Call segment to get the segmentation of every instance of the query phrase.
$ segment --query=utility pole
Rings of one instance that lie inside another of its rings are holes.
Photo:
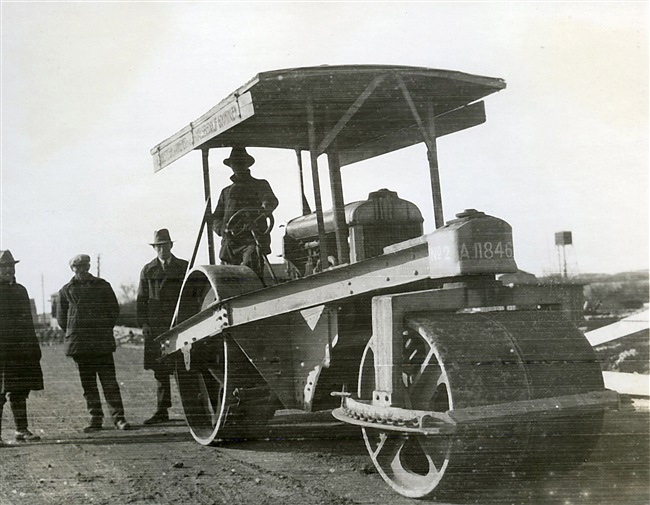
[[[96,276],[99,277],[100,277],[100,265],[101,257],[99,253],[97,256],[97,272]]]
[[[41,281],[42,301],[42,322],[44,326],[47,323],[45,313],[45,305],[44,284],[44,277],[42,273],[41,274]]]

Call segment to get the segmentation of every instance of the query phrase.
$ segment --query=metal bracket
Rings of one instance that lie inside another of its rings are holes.
[[[189,372],[191,368],[191,350],[192,346],[187,344],[181,348],[182,355],[183,354],[185,369]]]
[[[344,422],[370,428],[408,433],[415,433],[425,435],[437,435],[454,433],[456,422],[446,413],[406,409],[370,404],[348,396],[342,398],[342,406],[332,412],[334,417]]]

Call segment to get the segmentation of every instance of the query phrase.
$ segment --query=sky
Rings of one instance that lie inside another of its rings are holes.
[[[446,69],[505,79],[508,88],[486,98],[487,123],[437,140],[444,213],[447,220],[468,207],[504,219],[512,225],[518,268],[543,276],[561,269],[554,233],[571,230],[574,244],[566,249],[569,273],[614,273],[648,268],[648,153],[648,2],[2,2],[1,46],[0,249],[10,249],[17,260],[17,280],[27,288],[39,311],[50,311],[49,297],[71,278],[68,259],[81,252],[93,257],[91,269],[110,282],[117,293],[137,282],[141,267],[155,256],[150,244],[155,229],[168,228],[175,242],[173,252],[184,259],[192,255],[204,206],[201,155],[195,151],[155,174],[150,149],[192,122],[261,71],[327,64],[394,64]],[[343,168],[344,201],[364,200],[369,192],[386,187],[418,205],[425,218],[425,233],[434,229],[425,149],[422,144]],[[294,152],[250,149],[256,160],[252,175],[268,179],[280,201],[273,238],[273,261],[280,261],[282,225],[301,212]],[[228,150],[210,151],[212,195],[229,183],[230,170],[222,164]],[[198,263],[206,262],[203,243]]]

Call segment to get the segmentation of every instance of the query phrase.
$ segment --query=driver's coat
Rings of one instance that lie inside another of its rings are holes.
[[[222,241],[222,251],[219,258],[226,261],[230,260],[221,256],[224,251],[224,241],[232,240],[232,237],[224,236],[225,229],[229,219],[239,210],[246,208],[262,209],[270,214],[278,207],[278,200],[273,192],[269,183],[263,179],[257,179],[248,174],[236,174],[231,177],[233,183],[222,190],[215,210],[213,214],[213,226],[216,233],[225,238]],[[265,248],[270,244],[264,244]]]

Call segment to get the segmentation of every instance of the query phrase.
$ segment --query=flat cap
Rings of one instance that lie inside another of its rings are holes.
[[[83,254],[78,254],[71,259],[69,263],[70,267],[83,264],[90,264],[91,260],[89,255]]]

